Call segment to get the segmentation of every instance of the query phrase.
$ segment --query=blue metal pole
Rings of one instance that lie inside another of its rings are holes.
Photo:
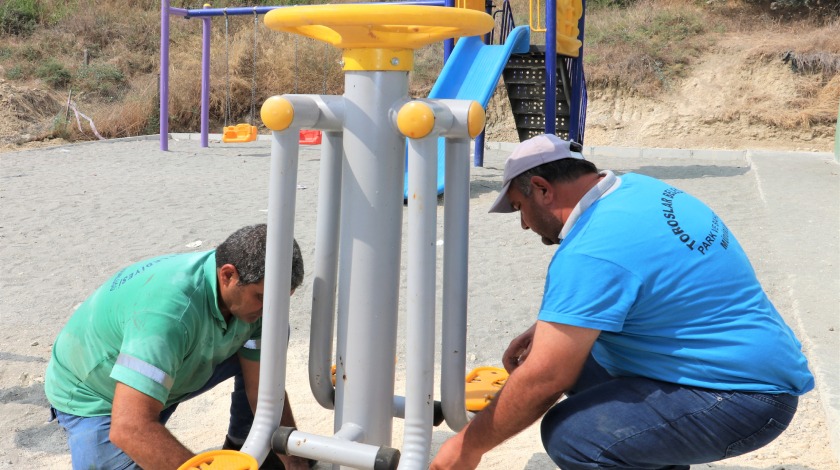
[[[556,0],[547,0],[546,5],[546,20],[545,85],[545,101],[544,105],[545,125],[545,134],[556,134],[556,96],[557,74],[556,32],[557,22],[557,13]]]
[[[474,166],[479,167],[483,167],[484,148],[485,142],[485,132],[484,130],[475,138],[474,157]]]
[[[572,84],[570,110],[569,135],[569,139],[583,144],[583,133],[580,126],[584,103],[583,94],[585,90],[584,85],[583,60],[584,50],[583,42],[584,40],[584,28],[586,12],[586,1],[582,0],[582,15],[578,22],[579,36],[581,43],[578,56],[572,60],[572,65],[571,69],[573,76],[570,77],[570,84]]]
[[[446,63],[454,47],[454,39],[449,39],[444,40],[444,52],[443,63]],[[454,7],[455,5],[454,0],[445,0],[444,6],[449,7]]]

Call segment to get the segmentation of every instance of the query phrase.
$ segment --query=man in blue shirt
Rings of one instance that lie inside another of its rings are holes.
[[[765,294],[741,246],[720,218],[701,201],[661,181],[633,173],[619,177],[609,171],[600,171],[572,148],[572,144],[551,135],[541,135],[520,144],[506,161],[503,187],[490,212],[519,212],[523,229],[535,231],[546,245],[559,245],[548,268],[542,304],[535,325],[511,342],[502,359],[511,376],[493,402],[441,448],[431,468],[476,468],[483,454],[540,418],[543,443],[551,459],[562,469],[633,468],[688,470],[690,465],[715,461],[759,449],[780,435],[793,418],[799,397],[815,385],[800,344]]]

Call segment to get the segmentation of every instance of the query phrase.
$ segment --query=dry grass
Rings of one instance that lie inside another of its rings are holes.
[[[812,22],[802,21],[784,27],[789,34],[768,37],[762,44],[750,51],[750,58],[768,63],[781,60],[790,66],[791,70],[798,75],[799,87],[786,103],[777,103],[774,109],[759,108],[754,114],[755,118],[764,123],[788,129],[801,127],[806,129],[815,124],[830,124],[835,122],[840,101],[840,25],[840,18],[815,27]],[[778,112],[779,107],[788,111]]]
[[[584,60],[588,82],[595,87],[617,87],[646,96],[651,96],[669,88],[673,82],[679,79],[698,56],[713,43],[709,34],[715,31],[707,24],[703,10],[694,3],[674,0],[657,1],[642,0],[624,8],[608,7],[595,10],[587,18]]]
[[[836,116],[838,93],[837,77],[840,66],[840,23],[786,22],[743,0],[710,0],[702,4],[691,0],[642,0],[621,2],[627,7],[597,7],[612,0],[592,0],[587,15],[585,54],[588,81],[591,89],[614,87],[649,97],[667,91],[683,77],[700,55],[714,44],[719,34],[755,28],[780,31],[792,27],[803,28],[795,43],[770,39],[753,53],[756,60],[779,60],[781,54],[791,51],[790,62],[803,74],[804,86],[788,104],[799,111],[794,117],[779,118],[768,112],[757,118],[783,126],[806,125]],[[103,136],[116,137],[157,131],[157,82],[159,43],[159,1],[141,0],[128,4],[119,0],[38,1],[43,10],[42,20],[31,37],[3,36],[0,42],[0,63],[7,79],[21,83],[32,83],[39,71],[58,74],[53,82],[60,84],[65,70],[79,108],[94,119]],[[312,40],[268,30],[260,20],[257,30],[256,64],[254,60],[254,26],[252,16],[230,17],[229,42],[225,43],[223,18],[212,19],[210,118],[214,133],[224,124],[229,102],[230,123],[250,121],[252,102],[256,105],[255,119],[259,125],[259,105],[270,95],[286,93],[343,93],[343,74],[339,65],[340,50]],[[200,124],[201,20],[170,18],[170,130],[196,132]],[[440,73],[442,50],[440,43],[416,51],[414,71],[410,75],[410,95],[425,96]],[[528,1],[514,0],[513,9],[518,24],[527,23]],[[92,134],[55,127],[53,134],[67,134],[72,138],[92,138]],[[123,75],[105,80],[91,75],[91,71],[119,71]],[[91,61],[87,70],[82,62],[85,49]],[[228,1],[214,6],[246,4],[242,1]],[[540,43],[542,34],[532,34],[532,43]],[[173,0],[173,7],[195,7]],[[67,89],[57,89],[57,94],[66,96]],[[52,69],[41,67],[51,60]]]

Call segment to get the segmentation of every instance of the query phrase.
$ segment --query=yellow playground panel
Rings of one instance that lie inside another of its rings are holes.
[[[582,0],[557,0],[556,31],[556,45],[558,54],[570,57],[578,57],[582,43],[579,39],[580,32],[578,26],[578,22],[582,16],[583,10]],[[545,8],[543,0],[529,0],[529,21],[532,31],[546,32],[545,20],[542,15]]]

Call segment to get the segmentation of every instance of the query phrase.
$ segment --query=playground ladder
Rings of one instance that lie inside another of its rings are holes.
[[[523,141],[545,132],[545,113],[544,109],[545,97],[545,47],[531,45],[529,52],[525,54],[512,54],[503,73],[504,81],[508,94],[520,141]],[[571,95],[571,85],[567,88],[563,88],[571,82],[564,60],[557,60],[556,119],[555,123],[556,135],[564,139],[569,139],[570,119],[570,104],[566,97]]]

